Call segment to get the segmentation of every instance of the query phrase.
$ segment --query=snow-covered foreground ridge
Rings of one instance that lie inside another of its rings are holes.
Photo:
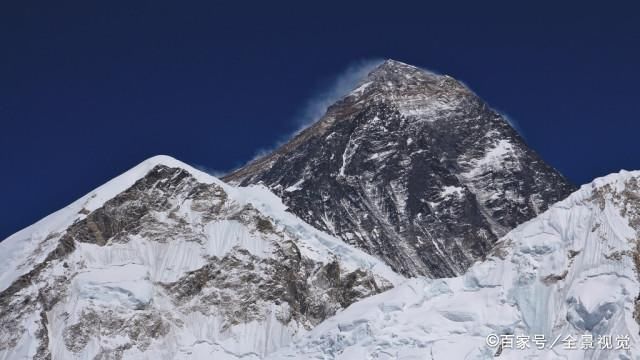
[[[406,281],[379,260],[313,228],[289,213],[279,199],[263,187],[235,188],[168,156],[157,156],[144,162],[41,221],[0,242],[0,359],[109,359],[128,358],[161,359],[256,359],[285,346],[331,315],[354,302]]]
[[[263,187],[235,188],[167,156],[149,159],[82,198],[0,243],[0,359],[262,359],[487,359],[496,357],[511,359],[640,359],[638,315],[637,309],[640,226],[640,172],[623,172],[595,180],[536,218],[514,229],[501,239],[487,260],[475,264],[463,277],[435,280],[416,278],[407,281],[377,259],[313,228],[288,212],[280,199]],[[488,346],[485,340],[490,335],[514,335],[514,346]],[[536,349],[535,336],[545,336],[544,350]],[[529,340],[527,349],[516,349],[517,338]],[[593,336],[593,348],[582,350],[588,335]],[[597,341],[611,336],[611,349]],[[576,349],[567,349],[568,340],[575,339]]]
[[[638,280],[640,229],[640,172],[623,172],[596,179],[536,218],[516,228],[500,240],[490,256],[485,261],[477,263],[462,277],[436,280],[417,278],[384,293],[362,300],[320,324],[302,339],[270,356],[270,359],[488,359],[497,357],[503,359],[640,359],[638,296],[640,291]],[[487,346],[487,337],[493,334],[505,342],[504,346]],[[528,339],[528,349],[517,349],[517,338],[523,344]],[[589,338],[593,338],[593,349],[589,345]],[[538,342],[545,348],[539,351]]]

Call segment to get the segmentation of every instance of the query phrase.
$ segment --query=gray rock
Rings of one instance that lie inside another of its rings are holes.
[[[389,59],[367,76],[358,88],[328,108],[324,116],[278,149],[224,177],[227,182],[243,185],[262,183],[280,196],[291,211],[312,225],[385,260],[395,270],[409,276],[424,275],[436,278],[459,275],[475,261],[483,258],[498,238],[519,224],[530,219],[573,191],[575,187],[531,150],[508,122],[465,86],[451,77],[433,74]]]
[[[40,316],[34,336],[37,343],[36,359],[51,359],[50,336],[60,337],[68,352],[80,356],[91,341],[98,341],[97,359],[122,359],[129,350],[143,352],[173,332],[179,332],[184,325],[180,317],[197,312],[221,317],[224,322],[223,330],[238,324],[265,320],[273,309],[280,309],[275,317],[279,322],[309,329],[357,300],[382,292],[392,286],[386,280],[375,276],[367,270],[342,270],[339,260],[320,262],[303,257],[297,245],[298,237],[277,226],[251,204],[241,204],[231,199],[220,185],[199,183],[186,169],[157,165],[130,187],[107,201],[100,208],[82,213],[82,217],[56,236],[47,236],[47,241],[57,242],[57,246],[28,272],[21,276],[0,293],[0,353],[15,348],[22,337],[29,336],[25,325],[32,313]],[[67,304],[78,295],[72,281],[86,269],[82,259],[73,256],[82,243],[97,245],[92,252],[97,256],[115,246],[127,244],[134,238],[147,243],[193,242],[202,248],[205,265],[187,273],[172,283],[154,282],[155,296],[149,301],[141,302],[132,294],[120,289],[113,289],[113,294],[129,296],[129,300],[112,303],[109,307],[91,298],[66,319],[61,334],[50,334],[49,315]],[[273,252],[261,258],[236,245],[222,257],[205,255],[206,233],[202,231],[207,225],[218,221],[237,221],[258,241],[269,243]],[[154,300],[167,298],[175,306],[170,309],[158,307]]]

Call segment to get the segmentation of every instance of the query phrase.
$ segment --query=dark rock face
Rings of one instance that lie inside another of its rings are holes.
[[[163,284],[166,290],[172,297],[175,306],[186,311],[197,311],[203,313],[214,313],[222,316],[226,327],[257,320],[264,320],[264,310],[272,303],[278,305],[286,304],[286,311],[278,312],[276,316],[279,321],[286,324],[294,320],[309,329],[358,300],[390,289],[389,285],[379,284],[374,277],[361,270],[349,272],[340,269],[340,265],[336,262],[323,265],[314,263],[306,259],[296,258],[294,251],[280,252],[272,259],[260,259],[244,251],[238,251],[219,259],[214,259],[205,266],[190,273],[173,283]],[[325,276],[331,270],[331,277]]]
[[[274,152],[226,176],[223,180],[242,185],[262,183],[280,196],[292,212],[314,226],[383,259],[395,270],[409,276],[424,275],[436,278],[458,275],[487,253],[495,241],[509,230],[538,214],[576,188],[531,150],[502,116],[491,109],[465,86],[450,77],[432,74],[408,65],[389,60],[368,75],[358,88],[330,107],[321,119]]]

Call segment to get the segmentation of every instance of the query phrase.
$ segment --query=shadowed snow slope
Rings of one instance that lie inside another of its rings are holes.
[[[289,213],[277,197],[263,187],[235,188],[168,156],[157,156],[142,163],[63,209],[8,238],[0,244],[0,359],[233,359],[257,359],[286,345],[328,317],[359,299],[381,292],[406,280],[377,259],[311,227]]]
[[[539,216],[515,229],[502,238],[486,260],[475,264],[463,276],[441,280],[414,279],[387,292],[362,300],[319,325],[302,339],[274,354],[269,359],[489,359],[496,357],[505,359],[640,359],[640,343],[637,308],[638,304],[638,244],[640,240],[640,172],[623,172],[598,179],[580,189]],[[488,347],[485,340],[489,334],[523,336],[531,336],[529,349]],[[597,342],[599,336],[612,336],[612,349],[601,350]],[[538,350],[532,340],[535,334],[546,336],[546,349]],[[595,349],[580,349],[584,335],[593,335]],[[618,349],[617,336],[629,336],[630,350]],[[576,339],[578,349],[564,349],[567,335]]]

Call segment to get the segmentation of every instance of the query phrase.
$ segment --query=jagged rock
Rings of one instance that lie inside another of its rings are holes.
[[[640,171],[623,172],[600,178],[581,188],[540,215],[511,231],[497,243],[499,251],[482,262],[477,262],[462,276],[444,279],[415,278],[380,295],[362,300],[320,324],[311,332],[291,345],[267,356],[268,360],[303,359],[422,359],[527,359],[640,359],[640,326],[638,298],[640,291],[640,270],[638,266],[640,238]]]
[[[383,259],[395,270],[411,276],[447,277],[460,274],[475,261],[484,257],[498,238],[517,225],[535,216],[576,188],[532,151],[502,116],[490,108],[465,86],[451,77],[438,75],[389,59],[367,76],[357,88],[329,108],[323,117],[275,151],[224,177],[225,181],[241,185],[264,184],[278,194],[293,213],[314,226]]]
[[[0,294],[0,358],[72,359],[178,358],[202,351],[213,357],[260,357],[288,343],[323,320],[358,300],[384,291],[403,279],[378,260],[327,235],[285,212],[279,199],[264,189],[236,189],[169,157],[155,157],[143,163],[44,221],[0,243],[0,256],[21,251],[21,256],[3,258]]]

